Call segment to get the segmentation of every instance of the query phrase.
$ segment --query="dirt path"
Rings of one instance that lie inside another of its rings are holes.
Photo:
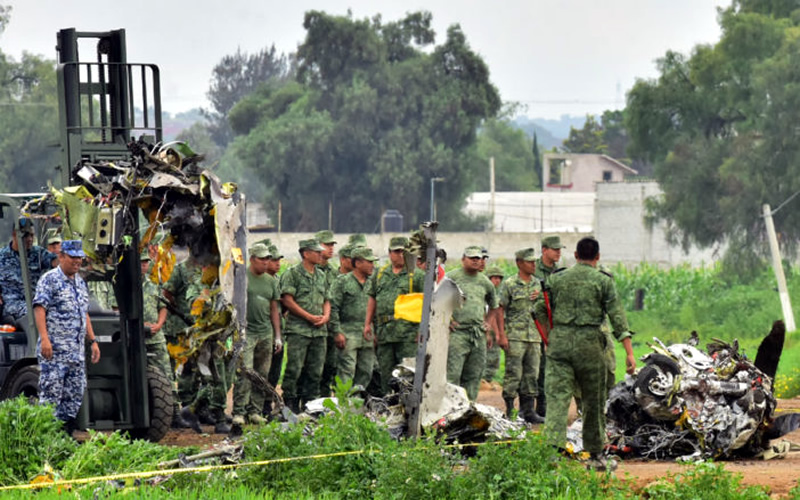
[[[777,498],[787,495],[790,490],[798,485],[798,477],[800,477],[800,452],[791,452],[787,458],[769,461],[747,460],[724,462],[725,469],[740,474],[744,485],[760,485],[768,487],[770,494]],[[673,462],[638,460],[628,460],[621,463],[616,473],[618,477],[631,480],[637,488],[642,488],[669,475],[681,472],[686,467]],[[174,446],[195,446],[204,447],[224,440],[226,436],[213,434],[213,426],[204,426],[205,434],[198,434],[190,430],[170,431],[161,443]],[[479,393],[478,402],[504,409],[501,388],[496,385],[492,387],[484,385]],[[779,400],[778,412],[800,411],[800,397],[789,400]],[[783,438],[796,443],[800,443],[800,429]],[[571,417],[575,415],[574,406],[571,411]]]

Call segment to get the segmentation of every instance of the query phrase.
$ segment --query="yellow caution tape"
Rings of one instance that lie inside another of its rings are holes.
[[[60,479],[52,481],[6,486],[0,487],[0,491],[21,490],[29,490],[53,487],[70,487],[76,485],[84,485],[99,482],[147,478],[159,476],[165,476],[186,473],[210,472],[220,470],[230,470],[242,467],[262,466],[296,461],[324,459],[337,457],[379,453],[379,450],[363,450],[358,450],[292,457],[281,458],[234,464],[212,465],[136,472],[122,473],[73,479]],[[476,447],[485,445],[518,444],[522,442],[521,440],[492,441],[491,442],[445,445],[439,448],[455,448]]]

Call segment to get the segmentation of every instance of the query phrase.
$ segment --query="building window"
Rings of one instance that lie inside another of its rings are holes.
[[[612,181],[612,171],[606,170],[602,172],[602,178],[603,182],[608,182]]]

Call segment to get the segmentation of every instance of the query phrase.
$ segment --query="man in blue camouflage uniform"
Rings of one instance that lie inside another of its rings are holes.
[[[390,263],[384,266],[371,276],[365,288],[368,297],[367,312],[362,334],[367,341],[377,340],[376,353],[380,369],[380,393],[385,396],[389,390],[389,381],[394,367],[404,359],[416,357],[419,324],[394,318],[394,305],[398,295],[423,291],[424,283],[424,273],[416,268],[412,269],[410,275],[406,265],[404,253],[409,241],[406,237],[399,236],[391,238],[389,246],[389,255]]]
[[[339,277],[334,283],[329,294],[331,305],[331,319],[329,327],[334,336],[334,344],[338,357],[337,376],[343,381],[352,380],[354,385],[359,385],[366,388],[371,379],[375,362],[374,342],[363,337],[363,327],[367,309],[368,297],[365,286],[374,269],[374,263],[377,259],[369,248],[354,248],[352,255],[352,263],[353,271]]]
[[[325,361],[327,342],[327,326],[330,316],[330,304],[327,298],[327,276],[317,267],[321,262],[323,249],[315,239],[299,241],[299,250],[302,261],[286,270],[280,278],[281,303],[289,311],[285,326],[285,341],[287,348],[287,362],[282,386],[285,403],[293,411],[297,413],[301,408],[301,402],[306,402],[319,397],[320,381]],[[306,384],[298,384],[304,370],[307,374]]]
[[[604,405],[607,397],[606,380],[607,363],[604,354],[607,339],[600,326],[608,315],[616,339],[622,343],[627,354],[626,371],[632,375],[636,366],[631,344],[631,336],[621,301],[616,292],[613,278],[597,268],[600,255],[598,242],[592,238],[583,238],[578,243],[575,255],[577,263],[569,269],[553,273],[548,281],[551,297],[553,324],[549,337],[545,383],[548,403],[548,410],[545,423],[548,443],[559,448],[565,447],[568,411],[575,385],[579,386],[583,397],[583,448],[591,454],[590,466],[604,471],[607,466],[602,454],[605,437],[605,424]]]
[[[447,277],[454,281],[465,295],[465,301],[461,308],[454,311],[451,323],[451,331],[448,346],[447,373],[447,381],[463,387],[471,401],[476,400],[485,363],[486,349],[497,341],[502,348],[507,348],[503,320],[496,289],[489,279],[479,271],[485,266],[482,248],[477,246],[468,246],[462,255],[462,268],[447,273]],[[485,320],[493,329],[487,330],[483,326]]]
[[[12,324],[18,323],[25,324],[21,320],[27,313],[27,308],[20,264],[19,247],[20,240],[26,246],[31,292],[35,290],[37,284],[43,273],[51,269],[56,263],[56,255],[51,253],[39,246],[33,245],[34,233],[31,220],[27,218],[21,218],[19,222],[21,235],[17,234],[16,226],[12,232],[12,238],[10,244],[0,249],[0,293],[2,298],[4,322]]]
[[[536,327],[533,315],[535,302],[541,292],[541,283],[533,276],[535,268],[535,252],[533,248],[527,248],[515,252],[518,273],[504,280],[499,293],[501,306],[505,314],[505,323],[508,346],[506,353],[505,374],[503,384],[503,398],[506,405],[506,414],[510,418],[514,405],[514,399],[518,394],[520,403],[520,414],[528,423],[541,424],[545,420],[534,412],[534,404],[537,393],[537,382],[541,352],[541,337]]]
[[[33,304],[35,321],[39,336],[37,343],[37,356],[41,372],[39,382],[40,403],[55,404],[55,416],[65,422],[65,429],[69,435],[77,428],[76,420],[86,386],[85,357],[85,342],[91,343],[91,361],[96,364],[100,358],[100,353],[88,313],[88,291],[84,280],[78,275],[84,255],[81,240],[69,240],[63,242],[58,267],[44,274],[37,286]]]

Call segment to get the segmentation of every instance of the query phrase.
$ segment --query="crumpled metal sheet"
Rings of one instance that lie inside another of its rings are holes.
[[[773,420],[776,401],[772,391],[772,381],[738,350],[738,342],[729,343],[716,339],[702,352],[692,345],[682,344],[666,345],[654,338],[653,353],[644,357],[646,364],[635,377],[628,376],[611,390],[607,404],[607,432],[612,449],[621,450],[646,458],[691,460],[713,458],[719,459],[740,456],[758,456],[769,447],[769,437],[778,437],[776,432],[768,433]]]

